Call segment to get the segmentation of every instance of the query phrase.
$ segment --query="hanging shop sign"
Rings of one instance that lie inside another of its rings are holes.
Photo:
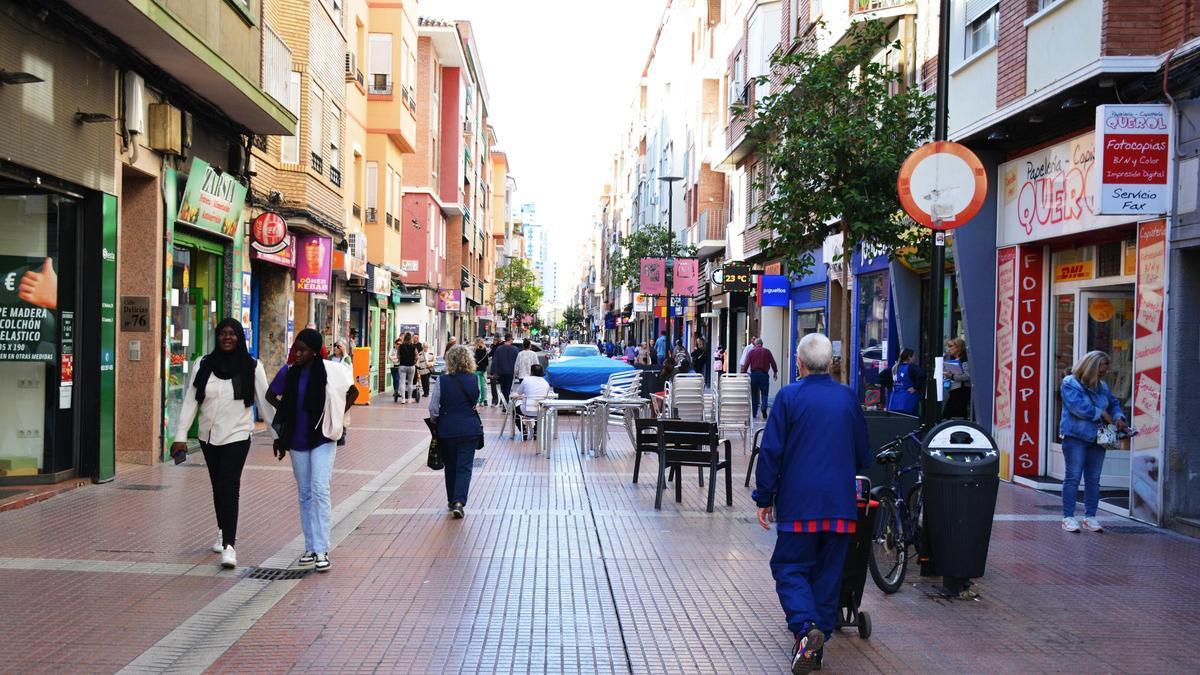
[[[462,289],[440,289],[438,292],[438,310],[445,312],[460,312],[462,305]]]
[[[787,277],[783,275],[762,275],[760,279],[759,305],[765,307],[786,307],[789,303],[789,282]]]
[[[365,279],[367,272],[367,264],[365,260],[352,256],[350,253],[342,251],[333,251],[332,258],[333,269],[346,279],[356,278]]]
[[[1055,266],[1054,279],[1055,283],[1064,282],[1086,280],[1091,280],[1094,276],[1094,261],[1081,261],[1062,263]]]
[[[1172,142],[1173,117],[1170,106],[1163,104],[1144,105],[1099,105],[1096,110],[1095,154],[1099,169],[1099,213],[1109,215],[1155,215],[1164,213],[1169,209],[1171,192],[1168,180]]]
[[[271,212],[264,212],[254,219],[251,228],[251,246],[253,251],[264,254],[278,254],[290,246],[286,221],[278,214]]]
[[[494,319],[493,307],[486,305],[481,305],[476,308],[476,318],[482,321],[493,321]]]
[[[698,261],[694,258],[676,258],[674,261],[672,287],[672,292],[678,295],[687,296],[695,296],[698,291]]]
[[[197,226],[209,231],[231,238],[238,234],[238,228],[248,189],[231,174],[220,172],[200,158],[193,157],[177,216],[177,221]]]
[[[1127,222],[1125,218],[1101,216],[1098,203],[1099,177],[1095,159],[1095,133],[1087,134],[1041,149],[1000,165],[999,170],[1000,211],[997,232],[997,247],[1020,244],[1109,227]]]
[[[299,252],[299,257],[296,267],[295,290],[299,292],[312,293],[327,293],[331,292],[332,241],[330,237],[314,236],[302,236],[296,238],[296,246]]]
[[[721,285],[726,292],[748,292],[751,288],[751,277],[749,265],[742,263],[728,263],[714,270],[712,279],[716,284]]]
[[[662,258],[641,258],[640,263],[640,292],[651,295],[662,295],[666,292],[665,279],[666,260]]]
[[[295,268],[296,264],[296,239],[293,235],[289,234],[284,237],[283,246],[273,253],[261,251],[252,244],[250,254],[252,259],[263,261],[289,268]]]
[[[54,268],[54,261],[48,257],[0,256],[0,344],[0,361],[55,361],[57,336],[55,313],[58,295],[57,273]]]
[[[643,293],[634,293],[633,312],[649,312],[653,310],[654,304],[654,296]]]
[[[987,176],[982,164],[976,155],[964,146],[949,141],[935,141],[921,146],[908,157],[901,168],[897,183],[900,202],[906,213],[922,226],[936,230],[948,230],[960,227],[976,215],[985,201],[987,192]]]
[[[388,270],[378,266],[368,264],[368,286],[374,294],[381,296],[390,296],[392,291],[391,274]]]

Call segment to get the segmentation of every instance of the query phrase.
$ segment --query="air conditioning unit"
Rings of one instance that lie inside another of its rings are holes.
[[[351,256],[365,261],[367,257],[367,239],[365,234],[361,233],[348,233],[347,238],[349,253]]]
[[[346,82],[351,82],[356,79],[357,63],[356,53],[349,51],[345,53],[344,62],[344,73]]]

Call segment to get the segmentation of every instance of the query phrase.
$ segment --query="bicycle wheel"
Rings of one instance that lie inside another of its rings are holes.
[[[873,580],[877,587],[885,593],[892,594],[898,591],[902,586],[906,572],[908,557],[907,545],[904,535],[904,528],[893,497],[889,495],[881,495],[878,500],[877,520],[874,534],[868,554],[868,566]]]
[[[906,505],[909,538],[907,544],[913,548],[914,554],[919,554],[922,545],[921,538],[921,533],[923,513],[923,503],[922,482],[917,482],[908,493]]]

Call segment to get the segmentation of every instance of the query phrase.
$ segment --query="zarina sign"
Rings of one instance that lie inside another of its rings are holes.
[[[1172,117],[1169,105],[1102,105],[1097,107],[1095,152],[1100,170],[1100,213],[1108,215],[1148,215],[1165,213],[1169,207],[1170,192],[1168,179],[1172,128]]]

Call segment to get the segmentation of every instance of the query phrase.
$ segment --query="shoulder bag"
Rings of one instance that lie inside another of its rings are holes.
[[[445,467],[441,456],[438,443],[438,437],[436,423],[433,418],[427,417],[423,420],[428,427],[431,434],[431,439],[427,454],[427,467],[433,470],[441,470]]]

